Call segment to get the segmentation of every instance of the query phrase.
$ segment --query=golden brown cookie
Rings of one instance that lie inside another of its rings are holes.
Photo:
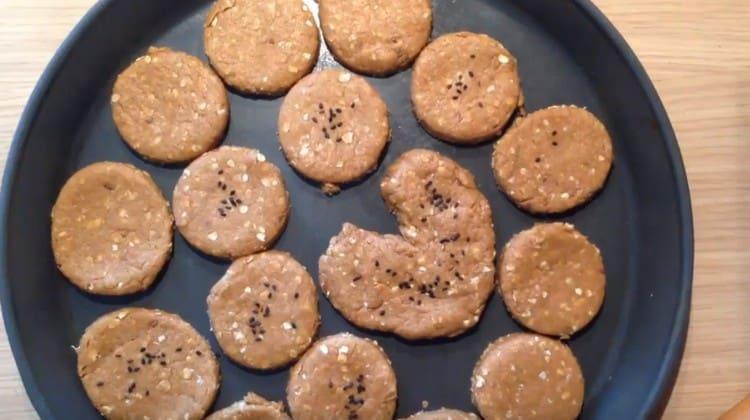
[[[424,411],[416,413],[403,420],[479,420],[479,417],[472,413],[468,413],[456,410],[444,408],[432,411]]]
[[[604,125],[592,114],[585,109],[572,106],[556,106],[534,112],[516,123],[497,143],[493,155],[493,167],[496,180],[500,187],[519,207],[534,213],[560,213],[571,209],[586,202],[603,187],[613,162],[613,152],[611,139]]]
[[[188,161],[215,147],[220,141],[227,128],[229,117],[229,105],[226,91],[221,80],[209,67],[196,57],[166,48],[150,47],[146,55],[140,57],[118,76],[114,85],[111,101],[114,122],[121,136],[132,149],[145,158],[156,162],[171,163]]]
[[[220,382],[219,365],[206,340],[186,322],[176,315],[158,310],[139,308],[128,308],[109,313],[99,318],[87,328],[81,339],[78,351],[78,374],[89,398],[96,408],[104,417],[113,419],[146,418],[201,419],[214,401]]]
[[[270,402],[254,393],[248,393],[243,400],[235,403],[206,417],[206,420],[290,420],[289,416],[285,413],[283,404],[279,402]]]
[[[570,349],[564,344],[556,340],[537,335],[522,333],[514,333],[500,338],[488,346],[475,367],[471,381],[472,400],[485,420],[512,419],[549,419],[572,420],[577,418],[581,410],[584,394],[584,380],[579,364]]]
[[[266,157],[257,150],[240,147],[223,146],[198,158],[186,168],[176,185],[173,195],[173,204],[176,224],[180,232],[193,246],[206,253],[217,257],[231,259],[262,251],[271,246],[283,231],[289,214],[289,198],[281,173],[275,165],[266,161]]]
[[[213,67],[225,82],[242,93],[274,96],[283,94],[302,77],[311,71],[317,62],[320,43],[318,29],[312,14],[302,0],[217,0],[210,10],[205,21],[204,36],[205,51]]]
[[[222,279],[213,286],[207,300],[212,329],[224,353],[239,364],[255,369],[271,369],[283,366],[299,357],[311,343],[317,331],[319,323],[317,292],[312,279],[304,267],[289,254],[277,251],[270,251],[235,260]]]
[[[428,42],[432,28],[432,13],[430,0],[320,0],[320,13],[321,25],[326,43],[336,59],[350,69],[359,73],[377,76],[385,76],[408,67]]]
[[[431,135],[446,141],[459,144],[473,144],[494,138],[498,135],[519,106],[521,99],[521,89],[516,60],[502,44],[487,35],[464,32],[459,32],[441,36],[432,42],[422,51],[414,65],[411,88],[411,97],[416,118]]]
[[[420,339],[454,336],[462,333],[477,323],[494,286],[495,237],[489,204],[477,186],[471,173],[449,158],[432,151],[416,149],[404,154],[389,167],[381,184],[381,192],[386,203],[398,219],[401,236],[380,234],[364,230],[347,223],[339,234],[331,239],[329,247],[319,262],[321,287],[330,301],[349,321],[362,328],[394,333],[406,339]]]
[[[292,416],[296,420],[362,419],[375,420],[392,420],[395,411],[397,398],[397,387],[396,378],[389,359],[382,349],[375,342],[357,337],[347,333],[343,333],[324,338],[315,343],[292,369],[287,389],[287,399]]]
[[[514,318],[526,327],[539,333],[567,338],[586,326],[598,313],[603,303],[606,281],[603,262],[599,249],[570,224],[558,223],[543,223],[535,226],[514,236],[507,244],[498,262],[498,270],[500,274],[500,290],[507,308]]]
[[[347,71],[331,69],[314,73],[304,78],[289,92],[282,105],[278,120],[279,138],[285,155],[292,166],[308,178],[332,186],[357,180],[371,172],[377,167],[379,159],[390,137],[390,131],[387,106],[378,93],[366,80]]]
[[[122,295],[143,291],[151,285],[171,255],[173,230],[173,220],[166,201],[158,187],[147,173],[127,164],[112,162],[100,162],[88,166],[75,173],[64,185],[52,210],[52,246],[58,269],[76,286],[90,293],[105,295]]]

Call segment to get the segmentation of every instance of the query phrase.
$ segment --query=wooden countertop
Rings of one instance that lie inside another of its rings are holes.
[[[746,0],[594,0],[622,32],[647,69],[665,104],[675,128],[687,169],[692,195],[696,235],[695,274],[691,320],[687,349],[675,390],[665,416],[671,419],[712,419],[750,391],[750,2]],[[0,167],[4,167],[6,154],[20,114],[37,79],[60,43],[95,0],[0,0],[0,7],[0,115]],[[23,388],[2,326],[0,326],[0,418],[36,418]]]

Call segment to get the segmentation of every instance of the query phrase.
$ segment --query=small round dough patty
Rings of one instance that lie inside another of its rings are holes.
[[[52,246],[58,269],[76,286],[90,293],[105,295],[121,295],[135,293],[146,289],[151,285],[171,255],[173,231],[173,220],[166,200],[148,173],[128,164],[112,162],[99,162],[88,166],[75,173],[64,185],[52,210]]]
[[[539,333],[567,338],[588,325],[600,310],[604,299],[606,282],[603,262],[599,249],[569,223],[542,223],[514,236],[507,244],[497,265],[500,276],[500,291],[507,308],[514,318],[526,327]]]
[[[516,59],[500,42],[486,35],[466,32],[459,32],[441,36],[429,44],[421,53],[415,63],[411,82],[411,98],[416,117],[427,131],[435,137],[455,144],[473,144],[494,138],[499,134],[519,106],[521,100],[521,88]]]
[[[493,169],[498,185],[517,206],[534,213],[560,213],[576,207],[588,201],[604,186],[613,162],[613,149],[611,139],[604,125],[592,114],[585,109],[572,106],[555,106],[531,113],[519,121],[496,143],[493,155]]]
[[[229,105],[226,91],[221,80],[209,67],[196,57],[166,48],[150,47],[146,55],[140,57],[119,75],[114,85],[111,101],[114,122],[121,136],[133,150],[148,160],[164,163],[177,163],[191,160],[214,147],[220,142],[229,122]]]
[[[78,374],[89,398],[96,408],[104,417],[113,419],[134,418],[162,418],[201,419],[212,404],[217,393],[220,381],[219,365],[206,340],[191,326],[177,315],[157,310],[138,308],[127,308],[103,315],[88,327],[82,336],[78,350]]]
[[[479,417],[473,413],[469,413],[457,410],[443,408],[432,411],[424,411],[416,413],[403,420],[479,420]]]
[[[285,155],[292,166],[307,177],[322,183],[337,184],[356,181],[376,169],[380,157],[390,137],[390,132],[387,107],[377,91],[363,78],[342,70],[328,69],[307,76],[294,86],[283,102],[278,119],[279,138]]]
[[[173,197],[173,205],[176,223],[180,232],[193,246],[206,253],[217,257],[231,259],[265,250],[281,235],[289,214],[289,197],[280,170],[274,165],[266,161],[266,156],[256,150],[240,147],[224,146],[205,154],[191,163],[185,170],[175,186]]]
[[[283,94],[302,77],[312,71],[318,59],[320,42],[318,29],[312,14],[302,0],[217,0],[210,10],[205,21],[204,36],[205,50],[212,66],[226,83],[242,93],[273,96]]]
[[[342,333],[321,339],[315,343],[292,369],[287,387],[287,399],[292,416],[296,420],[360,419],[377,420],[392,420],[395,411],[397,398],[397,386],[396,377],[386,353],[373,341],[357,337],[347,333]]]
[[[428,42],[432,28],[432,13],[430,0],[320,0],[320,13],[321,25],[326,43],[334,56],[347,67],[356,72],[376,76],[383,76],[391,74],[409,66]]]
[[[563,343],[546,337],[524,333],[514,333],[502,337],[489,345],[474,368],[471,384],[472,399],[483,418],[487,420],[495,420],[512,418],[573,420],[577,418],[581,410],[584,396],[584,379],[579,365],[572,351]]]
[[[476,185],[473,175],[454,161],[434,151],[416,149],[405,153],[388,168],[381,184],[381,193],[387,205],[397,218],[401,235],[382,235],[346,223],[339,234],[331,239],[328,249],[319,261],[320,285],[333,306],[351,322],[362,328],[394,333],[409,340],[456,336],[476,325],[495,284],[495,235],[488,201]]]
[[[222,350],[234,361],[244,366],[257,369],[272,369],[281,367],[296,359],[310,345],[319,325],[319,316],[317,304],[317,290],[307,270],[288,253],[276,251],[270,251],[235,260],[222,279],[213,286],[207,300],[212,329]]]
[[[270,402],[256,394],[252,393],[248,393],[243,400],[235,403],[208,416],[205,420],[290,420],[289,416],[285,413],[283,404],[279,402]]]

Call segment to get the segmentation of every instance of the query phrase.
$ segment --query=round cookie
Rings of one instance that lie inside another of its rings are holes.
[[[173,220],[166,201],[158,187],[147,173],[127,164],[112,162],[100,162],[88,166],[75,173],[64,185],[52,210],[52,224],[51,231],[53,252],[58,268],[75,286],[90,293],[105,295],[123,295],[143,291],[151,285],[171,255],[173,230]]]
[[[113,419],[132,418],[160,418],[201,419],[214,401],[220,382],[219,365],[209,345],[193,327],[176,315],[161,311],[141,308],[127,308],[104,315],[89,326],[82,336],[78,350],[78,374],[89,398],[96,408],[104,417]]]
[[[432,28],[432,13],[430,0],[320,0],[320,17],[324,38],[331,52],[342,64],[356,72],[376,76],[386,76],[409,66],[428,42]]]
[[[534,112],[519,121],[496,143],[493,155],[493,169],[498,185],[517,206],[534,213],[560,213],[576,207],[586,202],[603,187],[613,163],[613,151],[611,139],[604,125],[592,114],[585,109],[572,106],[556,106]]]
[[[411,87],[411,98],[415,115],[425,129],[435,137],[455,144],[474,144],[494,138],[499,134],[519,106],[522,100],[520,81],[516,60],[502,44],[487,35],[464,32],[459,32],[441,36],[432,42],[422,51],[414,65]]]
[[[214,3],[207,16],[204,29],[204,42],[206,54],[215,70],[227,84],[244,93],[274,96],[283,94],[302,77],[310,72],[317,62],[320,43],[318,29],[312,14],[302,0],[219,0]]]
[[[117,77],[111,98],[113,118],[120,135],[131,148],[146,159],[163,163],[174,163],[188,161],[215,147],[220,141],[226,130],[229,120],[229,105],[226,91],[221,80],[209,67],[196,57],[166,48],[150,47],[146,55],[137,59]]]
[[[468,413],[456,410],[444,408],[432,411],[424,411],[416,413],[403,420],[479,420],[479,417],[472,413]]]
[[[292,166],[306,177],[333,187],[337,184],[358,180],[375,169],[390,136],[390,131],[387,107],[376,90],[363,78],[342,70],[328,69],[307,76],[294,86],[283,102],[278,119],[279,138],[285,155]]]
[[[548,419],[571,420],[576,419],[581,411],[584,394],[584,380],[579,364],[570,349],[564,344],[556,340],[537,335],[522,333],[514,333],[503,337],[490,344],[484,352],[475,367],[471,381],[472,400],[485,420],[510,419]]]
[[[500,274],[500,290],[507,308],[514,318],[526,327],[539,333],[567,338],[587,325],[601,309],[605,293],[605,275],[603,262],[598,248],[570,224],[558,223],[539,224],[514,236],[507,244],[498,262],[498,270]]]
[[[209,315],[213,331],[222,350],[234,361],[244,366],[257,369],[272,369],[281,367],[296,359],[310,344],[317,331],[319,323],[317,292],[312,279],[303,266],[287,253],[275,251],[270,251],[235,260],[222,279],[213,286],[207,299]]]
[[[216,412],[205,418],[205,420],[290,420],[289,416],[285,413],[283,404],[279,402],[270,402],[254,393],[248,393],[243,400],[235,403],[230,406]]]
[[[208,254],[222,258],[232,259],[265,250],[281,235],[289,215],[289,198],[281,173],[276,166],[266,161],[266,157],[257,150],[240,147],[223,146],[198,158],[187,167],[176,184],[173,195],[173,205],[176,224],[182,235],[196,248]]]
[[[324,338],[315,343],[292,369],[287,387],[287,399],[292,416],[296,420],[358,419],[379,420],[392,420],[395,411],[397,398],[397,385],[396,378],[389,359],[382,349],[375,342],[346,333],[342,333]]]
[[[319,261],[320,285],[333,306],[351,322],[362,328],[394,333],[406,339],[424,339],[457,336],[476,324],[494,287],[495,234],[488,202],[477,186],[471,173],[452,160],[436,152],[417,149],[403,154],[387,170],[381,185],[381,192],[387,205],[396,216],[402,236],[377,234],[346,223],[339,234],[331,239],[328,249]]]

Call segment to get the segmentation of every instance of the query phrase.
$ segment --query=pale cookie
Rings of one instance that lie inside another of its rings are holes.
[[[444,408],[432,411],[424,411],[416,413],[403,420],[480,420],[478,416],[473,413],[468,413],[456,410]]]
[[[139,292],[150,286],[170,257],[172,248],[173,222],[168,204],[158,187],[147,173],[127,164],[112,162],[100,162],[88,166],[75,173],[64,185],[52,210],[52,246],[56,263],[61,272],[76,286],[90,293],[105,295],[121,295]]]
[[[411,96],[415,115],[425,129],[433,136],[452,143],[463,144],[473,144],[494,138],[499,134],[519,106],[522,100],[520,81],[516,60],[502,44],[488,36],[466,32],[459,32],[442,36],[429,44],[421,53],[415,63],[412,77]]]
[[[222,279],[213,286],[207,299],[209,315],[213,331],[224,353],[237,363],[254,369],[272,369],[281,367],[298,358],[310,344],[318,329],[319,321],[317,290],[307,270],[286,252],[270,251],[235,260]]]
[[[396,377],[386,353],[374,342],[345,333],[324,338],[315,343],[292,369],[287,387],[287,399],[292,416],[296,420],[322,420],[337,419],[388,420],[392,419],[395,411],[397,398],[397,388]]]
[[[390,131],[387,106],[378,93],[366,80],[347,71],[330,69],[314,73],[306,77],[293,87],[283,102],[278,121],[279,137],[284,154],[292,166],[306,177],[329,186],[355,181],[376,169],[380,157],[390,137]]]
[[[226,83],[241,92],[251,94],[276,96],[284,93],[301,78],[312,70],[317,62],[320,43],[318,29],[312,14],[302,0],[217,0],[209,11],[205,22],[204,35],[205,51],[213,67]]]
[[[254,393],[248,393],[242,401],[237,402],[206,417],[206,420],[290,420],[289,416],[286,414],[282,403],[278,402],[270,402]]]
[[[604,299],[606,282],[603,262],[599,249],[570,224],[556,223],[539,224],[514,236],[507,244],[497,265],[500,276],[500,291],[508,309],[515,319],[529,329],[543,334],[568,337],[588,325],[600,310]]]
[[[131,148],[146,159],[163,163],[188,162],[219,144],[229,122],[229,105],[226,91],[221,80],[209,67],[196,57],[166,48],[150,47],[146,55],[139,58],[117,77],[111,98],[111,103],[114,121],[119,133]]]
[[[577,418],[581,410],[584,396],[584,380],[579,364],[570,349],[564,344],[556,340],[532,334],[515,333],[500,338],[488,346],[475,367],[471,381],[471,389],[473,402],[485,420],[516,419],[543,419],[572,420]]]
[[[231,259],[262,251],[271,246],[283,231],[289,214],[289,197],[280,171],[275,165],[266,161],[266,157],[257,150],[240,147],[224,146],[203,155],[188,166],[176,184],[173,195],[173,204],[176,224],[180,232],[193,246],[206,253],[217,257]]]
[[[613,160],[613,151],[611,139],[604,125],[592,114],[584,109],[571,106],[557,106],[534,112],[518,122],[496,144],[493,156],[493,167],[496,180],[500,187],[514,203],[525,210],[535,213],[560,213],[581,205],[589,200],[603,187],[611,168]]]
[[[218,390],[220,381],[219,365],[208,343],[193,327],[176,315],[161,311],[141,308],[127,308],[104,315],[90,325],[82,336],[78,350],[78,373],[88,397],[99,412],[106,418],[117,419],[149,418],[154,419],[201,419],[212,404]]]
[[[432,151],[417,149],[405,153],[389,167],[381,184],[381,192],[388,206],[396,216],[402,236],[380,234],[364,230],[347,223],[339,234],[331,239],[328,249],[319,262],[321,287],[330,301],[349,321],[362,328],[394,333],[406,339],[421,339],[456,336],[476,325],[494,286],[495,237],[489,204],[478,188],[471,173],[449,158]]]
[[[333,55],[345,66],[356,72],[376,76],[386,76],[409,66],[428,42],[432,28],[432,13],[430,0],[320,0],[320,19],[325,41]]]

